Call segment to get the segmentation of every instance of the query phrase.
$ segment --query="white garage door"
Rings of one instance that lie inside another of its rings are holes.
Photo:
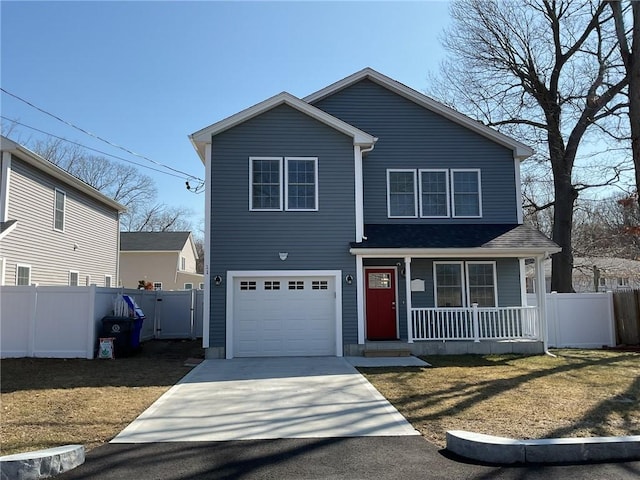
[[[235,357],[288,356],[331,356],[336,354],[335,277],[313,276],[290,277],[276,277],[234,278],[234,311],[233,318],[234,326],[233,337]]]

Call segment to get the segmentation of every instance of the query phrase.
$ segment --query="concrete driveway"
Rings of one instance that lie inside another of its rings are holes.
[[[388,401],[351,365],[344,358],[330,357],[296,357],[220,360],[206,360],[195,368],[113,439],[111,443],[188,442],[269,439],[420,435]]]

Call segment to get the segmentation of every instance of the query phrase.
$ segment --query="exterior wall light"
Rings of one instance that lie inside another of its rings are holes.
[[[351,274],[347,274],[345,278],[345,282],[349,285],[351,285],[353,282],[353,276]]]
[[[223,280],[221,276],[220,275],[216,275],[214,278],[214,280],[215,286],[219,286],[221,285]]]
[[[288,257],[288,252],[280,252],[279,255],[280,260],[285,261]]]

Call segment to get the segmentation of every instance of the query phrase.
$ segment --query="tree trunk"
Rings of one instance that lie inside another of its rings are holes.
[[[640,3],[636,2],[632,2],[633,26],[632,50],[630,55],[628,67],[629,81],[629,113],[631,132],[632,155],[635,168],[636,190],[640,190]],[[638,202],[640,207],[640,192],[638,192]]]
[[[553,231],[552,236],[553,241],[561,247],[562,251],[552,256],[552,271],[551,290],[561,293],[573,293],[572,276],[573,266],[572,243],[572,230],[574,203],[578,196],[577,192],[573,186],[571,180],[571,174],[566,172],[556,172],[557,168],[554,168],[555,198]]]

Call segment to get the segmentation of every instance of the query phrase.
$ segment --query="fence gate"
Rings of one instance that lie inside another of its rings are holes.
[[[156,338],[161,339],[195,338],[194,329],[194,312],[193,308],[195,291],[191,290],[184,291],[157,291],[155,318],[156,316]]]
[[[616,291],[613,295],[613,299],[616,325],[617,341],[618,344],[629,345],[636,345],[640,344],[640,290],[630,290],[628,291]]]

